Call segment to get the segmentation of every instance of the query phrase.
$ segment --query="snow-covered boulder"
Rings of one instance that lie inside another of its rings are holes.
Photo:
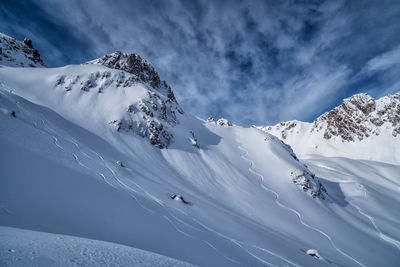
[[[185,204],[190,204],[182,197],[184,196],[178,195],[175,195],[171,196],[171,199],[178,201],[179,201]]]
[[[217,125],[224,126],[232,126],[232,125],[228,120],[224,118],[219,118],[221,119],[217,120]]]
[[[309,249],[308,251],[307,249],[307,254],[317,259],[322,259],[322,258],[319,253],[318,250],[314,249]]]

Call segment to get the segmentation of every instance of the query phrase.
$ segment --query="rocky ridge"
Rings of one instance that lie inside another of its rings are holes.
[[[28,39],[24,39],[23,41],[18,41],[14,38],[8,36],[4,34],[0,33],[0,65],[15,67],[45,67],[44,63],[40,57],[39,51],[33,47],[32,40]]]
[[[372,135],[379,135],[381,132],[381,127],[387,126],[391,128],[392,137],[397,137],[400,133],[400,92],[393,95],[388,95],[376,100],[367,94],[357,94],[343,100],[341,104],[330,111],[325,113],[316,119],[310,129],[310,133],[318,133],[322,132],[324,139],[330,139],[338,136],[344,142],[351,142],[357,140],[362,140]],[[260,129],[269,132],[280,132],[280,136],[283,140],[287,138],[288,134],[293,134],[293,130],[301,122],[295,121],[289,121],[287,122],[282,122],[274,126],[256,127]]]
[[[165,80],[161,80],[159,74],[155,70],[146,60],[142,59],[139,55],[132,53],[131,54],[123,53],[120,50],[115,52],[104,56],[98,59],[91,61],[85,63],[88,64],[100,64],[113,69],[122,70],[131,74],[132,74],[126,82],[129,83],[142,82],[148,84],[152,88],[156,90],[160,93],[168,97],[172,101],[177,102],[173,92],[171,88]]]

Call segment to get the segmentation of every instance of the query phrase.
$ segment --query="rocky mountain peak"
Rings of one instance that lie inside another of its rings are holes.
[[[400,93],[393,95],[388,95],[377,100],[376,100],[367,94],[357,94],[343,100],[341,105],[322,115],[314,123],[314,127],[310,130],[324,130],[324,138],[329,139],[335,136],[339,136],[345,141],[363,140],[371,135],[380,135],[380,127],[385,124],[392,126],[392,134],[395,138],[400,132]]]
[[[0,65],[3,65],[13,67],[43,67],[45,66],[42,60],[38,51],[33,47],[32,40],[28,39],[24,39],[23,41],[18,41],[14,38],[8,36],[4,34],[0,33]]]
[[[311,133],[318,134],[322,132],[323,139],[339,138],[344,142],[351,142],[357,140],[362,140],[373,135],[380,135],[384,127],[388,129],[394,138],[400,135],[400,92],[393,95],[388,95],[376,100],[366,93],[357,94],[343,100],[340,105],[318,117],[312,124],[310,128],[306,127],[302,129],[304,122],[294,121],[282,122],[274,126],[255,127],[278,136],[282,139],[286,139],[291,135],[298,134],[306,129]]]
[[[139,55],[132,53],[130,54],[121,52],[121,51],[114,52],[114,53],[102,56],[101,58],[91,61],[87,62],[87,64],[100,64],[110,68],[115,69],[122,70],[127,72],[133,74],[133,80],[145,83],[151,86],[151,87],[167,97],[172,101],[177,102],[171,87],[167,84],[165,80],[161,80],[159,74],[155,70],[146,60],[142,59]]]
[[[343,109],[349,112],[357,112],[361,111],[363,114],[367,115],[372,112],[375,111],[375,99],[365,93],[361,93],[363,94],[357,94],[343,100],[341,106]]]

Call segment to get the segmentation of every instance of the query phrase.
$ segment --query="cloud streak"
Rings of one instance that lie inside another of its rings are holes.
[[[309,121],[340,102],[341,98],[363,91],[371,92],[376,97],[397,91],[400,66],[396,63],[400,41],[400,5],[390,1],[381,1],[377,3],[361,1],[174,1],[72,1],[44,0],[19,2],[7,1],[0,8],[0,30],[20,38],[27,35],[37,43],[45,61],[52,66],[83,62],[117,50],[137,53],[153,64],[163,78],[171,84],[181,104],[185,110],[204,118],[210,115],[227,118],[238,124],[273,124],[283,120],[296,119]]]

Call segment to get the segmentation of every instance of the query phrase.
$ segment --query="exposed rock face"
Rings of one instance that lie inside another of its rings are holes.
[[[291,172],[292,182],[308,193],[314,198],[326,199],[325,198],[325,194],[327,194],[327,190],[326,189],[322,184],[317,177],[306,168],[303,172],[299,174],[295,172]]]
[[[177,113],[182,114],[184,113],[177,104],[168,98],[167,99],[149,90],[146,98],[139,99],[138,102],[132,104],[127,107],[125,115],[118,120],[115,120],[111,122],[115,127],[117,131],[135,132],[144,138],[148,138],[151,144],[156,146],[161,149],[163,148],[167,148],[173,139],[173,133],[168,129],[178,124]]]
[[[363,140],[371,135],[380,135],[379,127],[388,122],[392,127],[392,135],[395,136],[400,133],[400,93],[393,95],[389,95],[377,100],[374,99],[367,94],[358,94],[343,100],[341,105],[326,113],[321,116],[314,122],[314,126],[311,131],[324,129],[324,138],[329,139],[335,136],[339,136],[345,141]]]
[[[42,60],[38,51],[33,48],[32,41],[28,39],[24,39],[24,41],[17,41],[16,39],[0,33],[0,65],[15,67],[44,67],[44,64]]]
[[[322,115],[313,122],[313,125],[309,131],[317,133],[322,132],[323,138],[328,139],[335,137],[339,137],[342,141],[347,142],[358,140],[362,140],[372,135],[379,135],[383,127],[390,127],[393,137],[400,135],[400,93],[393,95],[388,95],[377,100],[366,94],[357,94],[342,101],[341,105]],[[260,129],[275,134],[280,133],[280,139],[286,139],[291,134],[298,133],[299,130],[297,121],[282,122],[274,126],[256,127]]]
[[[172,101],[176,102],[176,99],[172,90],[169,85],[165,81],[160,79],[159,75],[149,63],[138,55],[133,53],[131,54],[123,53],[119,51],[106,55],[98,59],[90,61],[85,64],[100,64],[111,68],[125,71],[131,74],[133,74],[128,82],[131,83],[137,82],[141,82],[149,84],[152,88],[158,91],[162,94],[166,96]]]

